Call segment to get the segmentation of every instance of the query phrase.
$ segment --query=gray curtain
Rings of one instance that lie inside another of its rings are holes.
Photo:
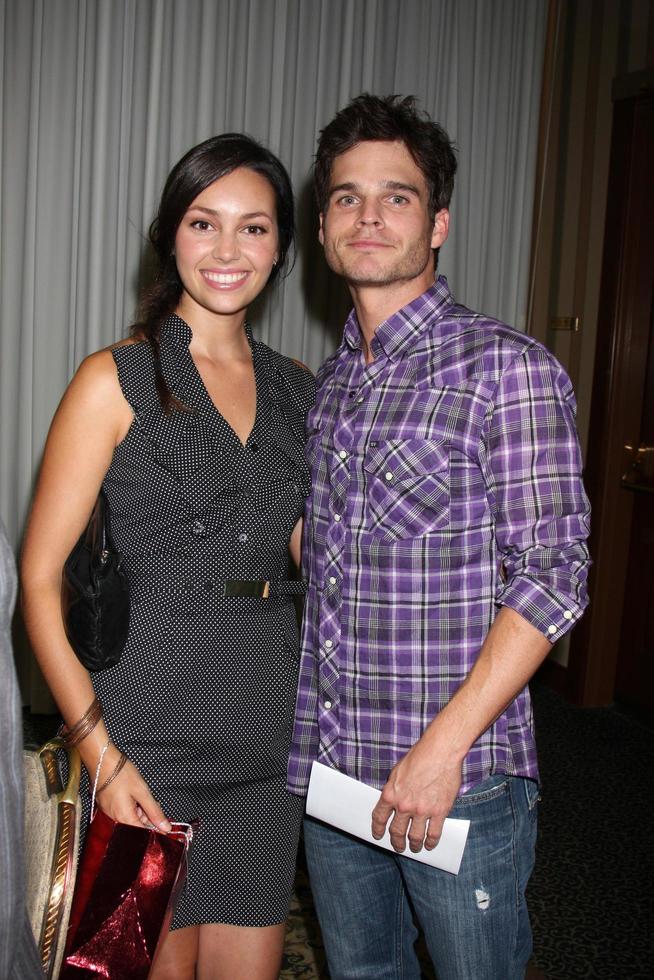
[[[189,146],[217,132],[241,129],[264,141],[288,166],[298,195],[300,248],[294,272],[253,310],[254,332],[269,344],[316,367],[334,349],[348,304],[345,291],[326,271],[316,239],[317,224],[308,178],[318,131],[351,96],[363,92],[415,94],[459,145],[459,174],[453,205],[451,238],[441,253],[441,265],[458,299],[524,329],[540,90],[547,0],[0,0],[0,53],[3,83],[0,125],[1,194],[0,207],[0,510],[13,544],[18,544],[49,421],[73,371],[87,353],[121,338],[134,315],[138,286],[148,265],[144,239],[166,172]]]

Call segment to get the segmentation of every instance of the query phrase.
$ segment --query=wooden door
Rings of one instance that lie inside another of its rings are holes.
[[[569,667],[574,700],[582,704],[609,704],[618,696],[641,705],[652,705],[654,649],[654,478],[649,447],[654,447],[654,343],[652,336],[654,282],[654,73],[642,72],[637,79],[618,80],[614,88],[614,115],[601,292],[586,482],[593,509],[591,547],[594,564],[591,574],[591,607],[572,636]]]
[[[629,466],[623,477],[623,492],[633,494],[632,521],[615,689],[615,699],[628,705],[654,710],[654,310],[650,317],[649,343],[643,413],[640,434],[627,451],[631,456]],[[654,161],[652,161],[652,192],[654,197]],[[654,256],[654,241],[651,247]]]

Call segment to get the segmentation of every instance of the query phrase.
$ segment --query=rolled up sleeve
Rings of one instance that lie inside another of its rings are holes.
[[[494,520],[497,546],[502,560],[502,573],[496,597],[497,605],[511,607],[553,642],[565,634],[581,616],[588,602],[587,580],[590,561],[587,544],[589,529],[590,505],[583,486],[581,455],[575,423],[575,400],[570,380],[558,362],[544,349],[535,345],[525,351],[503,370],[486,419],[481,461]]]

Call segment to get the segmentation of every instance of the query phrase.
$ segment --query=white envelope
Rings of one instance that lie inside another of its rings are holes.
[[[381,840],[374,840],[371,830],[371,813],[379,799],[380,791],[356,780],[336,770],[314,761],[312,767],[306,807],[307,813],[363,840],[392,851],[388,829]],[[458,874],[469,830],[470,820],[446,818],[440,840],[436,847],[430,851],[423,849],[416,853],[409,850],[408,845],[402,856],[430,865],[454,874]]]

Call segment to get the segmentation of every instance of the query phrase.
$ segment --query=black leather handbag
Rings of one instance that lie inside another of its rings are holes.
[[[62,605],[65,628],[70,643],[83,666],[90,671],[96,671],[117,665],[126,641],[129,627],[129,589],[121,558],[112,546],[107,528],[105,499],[101,492],[86,529],[71,552],[64,566],[62,586]]]

